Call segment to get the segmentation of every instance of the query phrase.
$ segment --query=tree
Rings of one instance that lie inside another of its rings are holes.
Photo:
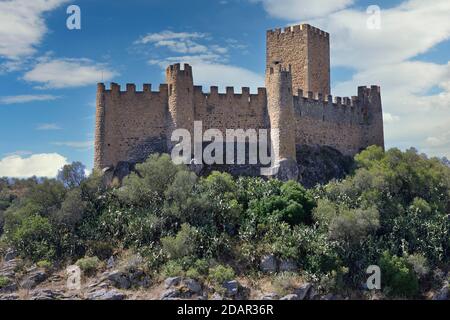
[[[65,165],[58,173],[57,180],[63,183],[66,188],[72,188],[79,187],[86,178],[86,167],[80,162],[74,162],[71,164]]]

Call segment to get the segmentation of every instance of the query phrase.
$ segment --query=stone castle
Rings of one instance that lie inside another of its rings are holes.
[[[270,138],[277,162],[296,163],[296,149],[314,145],[331,147],[346,155],[352,156],[371,145],[384,146],[382,108],[380,86],[358,87],[357,95],[350,98],[332,97],[330,91],[330,35],[306,23],[282,29],[268,30],[267,38],[266,88],[258,88],[257,94],[251,94],[249,88],[242,88],[241,93],[235,93],[234,87],[226,87],[226,93],[219,93],[218,87],[211,87],[209,93],[203,92],[202,86],[194,86],[192,66],[176,64],[169,66],[166,71],[167,84],[161,84],[158,91],[152,91],[151,84],[143,84],[143,91],[136,91],[135,84],[128,84],[123,92],[118,84],[112,83],[110,89],[106,89],[104,84],[98,84],[97,99],[95,143],[95,168],[100,169],[115,167],[120,163],[135,163],[144,161],[150,154],[157,152],[169,152],[171,147],[171,134],[174,129],[183,128],[192,132],[194,121],[202,120],[204,130],[215,128],[223,132],[227,129],[272,129]]]

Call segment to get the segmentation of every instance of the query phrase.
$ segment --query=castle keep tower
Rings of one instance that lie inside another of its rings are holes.
[[[270,123],[271,141],[272,149],[274,153],[275,164],[280,167],[278,169],[284,171],[277,174],[289,179],[295,179],[298,174],[296,163],[295,125],[294,122],[294,105],[292,87],[292,77],[290,65],[288,69],[283,68],[281,64],[275,64],[268,69],[266,76],[267,100],[267,106]]]
[[[301,88],[305,93],[309,91],[314,92],[321,93],[325,96],[330,95],[330,41],[328,33],[306,24],[272,30],[267,31],[266,68],[269,69],[273,62],[280,62],[285,69],[290,65],[292,69],[292,85],[295,93]]]
[[[166,79],[168,86],[168,114],[167,127],[168,131],[166,135],[169,151],[173,146],[170,140],[172,131],[176,129],[186,129],[193,135],[194,113],[194,89],[192,67],[187,64],[184,65],[184,69],[182,71],[180,64],[176,64],[168,67],[166,71]]]

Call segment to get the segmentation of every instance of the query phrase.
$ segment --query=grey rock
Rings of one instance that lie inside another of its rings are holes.
[[[44,290],[35,290],[31,292],[30,296],[30,300],[61,300],[64,298],[64,294],[62,291],[58,290],[42,289]]]
[[[275,177],[282,181],[287,181],[292,180],[296,181],[298,180],[299,172],[298,166],[296,161],[292,159],[282,159],[276,164],[274,168],[275,172],[274,173]]]
[[[281,298],[280,300],[284,301],[288,301],[299,300],[298,298],[300,298],[295,294],[291,294],[287,295]]]
[[[183,284],[188,290],[194,294],[200,295],[202,292],[202,287],[198,281],[191,279],[185,279],[184,281],[183,279]]]
[[[5,286],[1,288],[0,289],[0,293],[10,293],[14,292],[18,290],[18,287],[16,283],[12,282],[11,282]]]
[[[328,294],[327,294],[321,297],[320,300],[329,301],[334,300],[338,300],[336,296],[334,294],[330,293]]]
[[[305,300],[305,298],[309,298],[311,289],[313,289],[312,284],[308,283],[306,283],[302,285],[302,286],[295,290],[295,294],[298,296],[298,300]]]
[[[15,271],[21,260],[17,259],[13,259],[6,262],[5,261],[3,265],[0,269],[0,276],[10,278],[14,278],[15,276]]]
[[[294,272],[298,270],[297,264],[292,260],[282,260],[280,263],[279,267],[279,271],[282,272]]]
[[[17,252],[11,248],[7,250],[5,255],[4,257],[4,261],[7,262],[8,262],[15,259],[17,256]]]
[[[182,278],[180,277],[169,277],[171,278],[167,278],[164,282],[165,284],[165,288],[168,289],[172,287],[180,285]]]
[[[48,275],[46,271],[42,269],[33,268],[28,271],[28,273],[21,282],[20,285],[23,289],[25,289],[29,290],[34,288],[38,285],[43,282],[47,279]]]
[[[277,261],[274,255],[268,255],[266,256],[265,256],[261,259],[260,266],[261,271],[265,272],[266,273],[273,273],[277,271]]]
[[[211,300],[217,300],[215,301],[224,300],[222,296],[218,293],[214,293],[211,298]]]
[[[19,296],[17,294],[13,293],[11,294],[0,294],[0,301],[10,301],[19,300]]]
[[[438,301],[442,301],[449,300],[449,285],[447,284],[437,292],[434,295],[432,299],[433,300]]]
[[[123,272],[116,270],[110,273],[109,273],[107,277],[110,282],[111,280],[112,285],[117,288],[120,289],[127,289],[131,288],[132,285],[130,280],[127,274]]]
[[[125,294],[116,290],[112,290],[100,289],[102,290],[95,291],[89,294],[87,297],[88,300],[123,300],[127,297],[126,296]]]
[[[226,290],[226,295],[230,297],[236,296],[239,292],[239,285],[238,281],[234,280],[223,283],[223,286]]]
[[[160,299],[163,300],[167,300],[177,298],[181,297],[180,296],[180,291],[178,289],[172,288],[167,290],[162,293]]]
[[[279,298],[278,294],[274,293],[266,293],[268,294],[263,294],[260,299],[261,300],[278,300]]]
[[[111,256],[107,261],[107,268],[109,269],[113,269],[115,266],[115,260],[113,256]]]

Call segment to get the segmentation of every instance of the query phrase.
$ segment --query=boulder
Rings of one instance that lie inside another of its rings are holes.
[[[182,278],[180,277],[169,277],[171,278],[167,278],[164,282],[166,290],[167,289],[168,289],[175,286],[179,286],[181,282]]]
[[[11,282],[4,286],[0,288],[0,293],[10,293],[14,292],[18,290],[18,288],[17,284],[11,281]]]
[[[231,297],[235,297],[239,292],[239,285],[238,281],[234,280],[223,283],[223,287],[225,288],[226,292],[226,296]]]
[[[281,260],[279,266],[279,271],[282,272],[294,272],[298,270],[297,264],[292,260]]]
[[[432,300],[438,301],[442,301],[449,300],[450,296],[449,295],[449,285],[447,284],[445,284],[443,288],[442,288],[433,295]]]
[[[14,294],[0,294],[0,301],[10,301],[19,300],[19,296],[17,294],[13,293]]]
[[[7,250],[6,253],[4,257],[4,261],[7,262],[11,261],[12,260],[16,259],[17,255],[17,252],[11,248]]]
[[[217,300],[215,301],[224,300],[222,296],[218,293],[214,293],[211,298],[211,300]]]
[[[262,295],[261,294],[260,300],[278,300],[279,298],[278,294],[274,293],[267,293]]]
[[[172,288],[167,290],[162,293],[160,299],[163,300],[170,300],[175,298],[179,298],[181,294],[180,290],[179,290],[175,288]]]
[[[281,298],[280,300],[283,301],[287,301],[300,300],[298,299],[299,297],[295,294],[291,294],[287,295]]]
[[[113,286],[119,289],[130,289],[132,285],[128,275],[126,273],[116,270],[107,275],[107,279],[111,282]]]
[[[310,293],[312,290],[313,289],[312,284],[308,283],[305,283],[297,289],[296,288],[295,293],[298,297],[298,300],[302,300],[309,299],[310,297]]]
[[[48,276],[47,272],[43,269],[33,268],[29,270],[28,271],[28,272],[20,283],[21,288],[29,290],[34,288],[38,285],[46,280]]]
[[[282,181],[287,181],[292,180],[297,181],[299,175],[299,171],[298,166],[296,161],[292,159],[282,159],[275,165],[274,170],[274,176],[278,179]]]
[[[64,299],[64,295],[63,291],[59,290],[43,289],[41,290],[33,290],[30,294],[30,300],[60,300]]]
[[[277,270],[277,261],[274,255],[268,255],[266,256],[265,256],[261,259],[260,266],[261,271],[265,272],[266,273],[275,273]]]
[[[127,297],[126,296],[125,294],[119,291],[112,289],[114,290],[100,289],[102,290],[95,291],[89,294],[87,297],[88,300],[123,300]]]
[[[115,260],[113,256],[111,256],[107,261],[107,268],[109,269],[113,269],[115,266]]]
[[[191,279],[186,279],[184,280],[183,281],[183,286],[185,286],[187,290],[194,294],[199,295],[202,293],[202,287],[198,281]]]

